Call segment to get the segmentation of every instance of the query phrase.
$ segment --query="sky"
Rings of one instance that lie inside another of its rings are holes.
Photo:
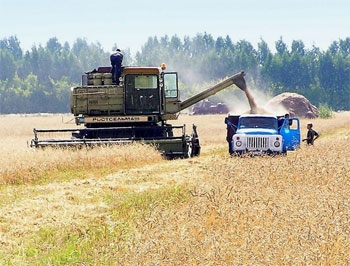
[[[118,1],[114,0],[94,1],[62,0],[58,1],[44,0],[0,0],[0,39],[16,36],[23,50],[29,50],[34,46],[45,45],[50,38],[56,37],[61,44],[68,42],[71,46],[77,38],[83,38],[89,43],[100,43],[104,51],[111,51],[115,45],[122,50],[128,48],[134,53],[140,50],[150,37],[177,36],[181,39],[205,33],[210,34],[213,38],[229,36],[234,43],[241,40],[249,41],[256,49],[258,43],[263,39],[274,52],[275,42],[281,38],[290,49],[293,40],[301,40],[307,49],[311,49],[313,45],[323,50],[327,49],[332,42],[350,37],[350,0],[222,0],[208,1],[198,0],[154,1],[140,0]]]

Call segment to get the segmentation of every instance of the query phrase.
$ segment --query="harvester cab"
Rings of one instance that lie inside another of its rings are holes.
[[[181,111],[202,100],[234,84],[240,87],[244,79],[244,72],[232,76],[212,87],[184,101],[179,99],[178,78],[177,72],[166,72],[166,67],[163,63],[160,67],[135,67],[127,66],[123,68],[119,84],[113,84],[110,67],[100,67],[83,75],[81,86],[71,88],[70,109],[75,118],[76,125],[81,128],[67,129],[34,129],[34,138],[31,142],[31,147],[59,146],[104,145],[124,143],[139,141],[154,145],[168,158],[188,158],[200,155],[200,146],[196,126],[192,125],[192,133],[187,136],[185,125],[179,126],[173,126],[166,121],[171,120],[176,120]],[[43,138],[43,133],[69,133],[69,137],[51,139]]]
[[[75,115],[77,125],[82,124],[89,128],[101,127],[101,125],[110,127],[135,124],[140,125],[151,125],[165,120],[161,117],[166,113],[167,105],[178,101],[177,73],[164,73],[165,66],[163,64],[162,68],[154,67],[124,67],[119,85],[112,84],[110,71],[110,67],[101,67],[96,70],[83,74],[82,85],[71,89],[71,112]]]

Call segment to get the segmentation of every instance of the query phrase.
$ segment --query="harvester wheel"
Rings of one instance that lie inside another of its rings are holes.
[[[193,138],[189,141],[188,146],[188,150],[187,155],[188,153],[188,158],[195,157],[195,156],[199,156],[200,152],[200,147],[198,138],[194,137],[191,137]]]

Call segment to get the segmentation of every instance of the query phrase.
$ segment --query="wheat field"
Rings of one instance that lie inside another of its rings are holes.
[[[226,139],[225,115],[192,116],[183,114],[172,124],[185,124],[189,131],[193,122],[197,127],[202,148],[200,157],[182,160],[164,160],[153,147],[137,144],[101,148],[73,150],[57,149],[33,150],[28,147],[28,142],[33,137],[32,128],[74,128],[71,115],[0,116],[0,159],[0,265],[350,265],[350,112],[336,113],[332,119],[314,119],[312,123],[321,136],[312,147],[305,146],[284,156],[229,157]],[[303,137],[305,137],[307,120],[301,120]]]

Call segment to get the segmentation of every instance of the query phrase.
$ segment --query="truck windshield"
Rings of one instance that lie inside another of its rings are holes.
[[[240,128],[257,128],[276,129],[277,127],[277,119],[276,119],[272,117],[242,117],[240,120]]]

